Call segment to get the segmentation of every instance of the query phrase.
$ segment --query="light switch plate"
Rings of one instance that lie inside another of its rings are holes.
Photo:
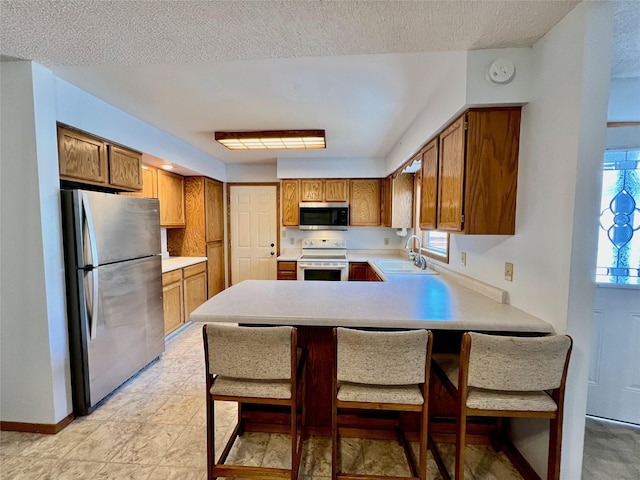
[[[461,266],[466,266],[466,252],[461,252]]]
[[[504,276],[505,280],[510,281],[514,280],[513,279],[513,264],[508,262],[505,262],[505,267]]]

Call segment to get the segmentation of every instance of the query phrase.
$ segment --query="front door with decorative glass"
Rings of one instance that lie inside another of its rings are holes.
[[[628,285],[640,285],[640,149],[619,151],[606,151],[605,156],[602,192],[596,275],[596,281],[600,283]]]

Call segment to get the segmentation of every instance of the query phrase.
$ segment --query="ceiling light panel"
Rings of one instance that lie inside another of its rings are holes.
[[[232,132],[215,132],[215,140],[231,150],[265,150],[288,149],[326,149],[325,130],[278,130],[276,131]]]

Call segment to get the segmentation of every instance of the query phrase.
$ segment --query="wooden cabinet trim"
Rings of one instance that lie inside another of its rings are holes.
[[[206,261],[190,266],[184,267],[184,278],[186,278],[202,273],[206,272]]]
[[[163,273],[162,278],[163,286],[167,286],[173,283],[181,282],[183,278],[183,273],[182,269],[173,270],[168,272]]]

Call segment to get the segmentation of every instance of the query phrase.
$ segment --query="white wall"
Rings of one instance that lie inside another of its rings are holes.
[[[380,158],[278,158],[277,163],[277,174],[278,178],[379,178],[386,177],[388,174],[385,167],[384,160]]]
[[[453,235],[451,241],[451,268],[509,291],[511,304],[551,323],[558,333],[570,332],[575,343],[570,372],[565,412],[562,478],[580,479],[593,301],[597,217],[602,156],[604,150],[612,16],[609,4],[582,3],[532,48],[532,86],[530,103],[523,107],[519,164],[516,231],[515,236],[493,236],[481,237]],[[516,444],[540,474],[546,469],[546,424],[526,421],[516,425]],[[514,263],[514,281],[509,283],[503,279],[504,261]],[[461,267],[459,260],[461,251],[467,252],[467,267]]]
[[[462,111],[466,101],[467,78],[466,74],[467,64],[467,51],[449,52],[458,55],[457,61],[452,61],[448,71],[433,72],[443,77],[442,88],[434,93],[408,129],[403,134],[398,142],[394,145],[385,159],[386,174],[393,172],[422,147],[428,138],[434,134],[444,125]]]
[[[228,164],[226,168],[227,174],[227,182],[233,183],[252,182],[278,182],[279,180],[277,176],[277,166],[274,162],[273,164]]]
[[[531,58],[532,52],[530,48],[510,48],[508,49],[489,49],[469,51],[467,55],[467,70],[466,103],[469,106],[516,104],[522,104],[529,101],[531,96],[531,88],[533,77],[531,67]],[[511,60],[515,66],[515,76],[508,84],[497,84],[487,81],[487,71],[492,62],[499,58],[505,58]]]
[[[640,78],[636,77],[634,78],[620,78],[611,80],[611,88],[609,102],[608,117],[608,121],[614,122],[635,121],[640,121]]]
[[[1,243],[2,269],[0,273],[0,293],[2,300],[0,317],[1,345],[0,419],[9,422],[56,424],[71,412],[68,347],[63,281],[63,259],[60,228],[60,213],[58,187],[57,144],[55,121],[54,78],[50,71],[29,62],[2,63],[1,131],[2,141],[1,213],[2,233]]]
[[[218,180],[227,181],[225,164],[219,160],[174,137],[170,136],[161,130],[153,127],[63,80],[56,78],[56,89],[55,93],[58,121],[151,155]]]

